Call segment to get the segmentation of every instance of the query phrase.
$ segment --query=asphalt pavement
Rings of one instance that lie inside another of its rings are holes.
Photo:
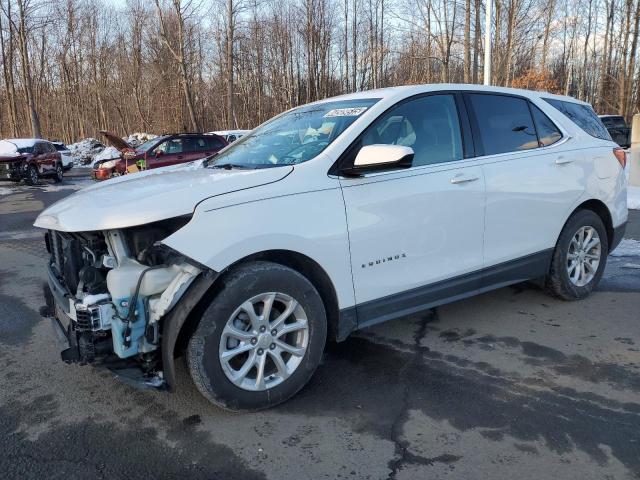
[[[5,478],[79,478],[338,479],[437,479],[441,478],[486,479],[640,479],[640,247],[640,212],[632,210],[623,248],[611,256],[598,292],[580,302],[559,302],[529,283],[506,288],[362,331],[342,343],[329,345],[315,377],[295,398],[269,411],[235,416],[208,404],[191,383],[183,363],[179,362],[177,392],[139,391],[92,367],[63,364],[49,322],[36,313],[42,304],[41,288],[47,256],[40,232],[30,226],[40,210],[91,182],[82,171],[68,176],[62,185],[47,183],[34,187],[0,184],[0,477]]]

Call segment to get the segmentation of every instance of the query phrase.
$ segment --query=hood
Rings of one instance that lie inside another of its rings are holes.
[[[185,164],[180,168],[157,169],[120,177],[93,185],[75,193],[55,203],[39,215],[33,226],[67,232],[105,230],[131,227],[179,216],[192,214],[197,204],[204,199],[275,182],[285,178],[294,168],[290,166],[251,170],[231,169],[233,170],[203,168],[200,164]]]
[[[99,131],[108,141],[112,145],[120,151],[133,150],[133,147],[124,140],[116,135],[110,132],[106,131]]]

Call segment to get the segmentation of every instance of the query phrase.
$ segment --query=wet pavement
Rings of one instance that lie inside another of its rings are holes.
[[[640,212],[632,212],[624,245],[610,259],[598,292],[581,302],[562,302],[527,284],[506,288],[362,331],[341,344],[330,344],[318,370],[308,386],[291,401],[265,412],[236,416],[213,407],[193,388],[183,363],[179,363],[177,392],[137,391],[95,368],[63,364],[48,321],[38,316],[46,255],[40,233],[30,226],[42,208],[90,183],[84,176],[74,176],[60,186],[48,184],[33,188],[0,184],[0,471],[3,478],[162,478],[182,476],[219,479],[342,478],[356,479],[477,478],[507,479],[572,478],[640,478],[640,246]]]

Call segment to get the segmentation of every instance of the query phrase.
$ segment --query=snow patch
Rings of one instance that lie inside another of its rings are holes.
[[[96,162],[104,160],[116,159],[120,159],[120,151],[116,148],[112,146],[106,148],[92,158],[91,165],[92,167]]]
[[[15,156],[19,155],[18,149],[26,148],[30,148],[35,145],[36,139],[8,139],[6,140],[0,140],[0,155],[7,156]]]
[[[96,139],[90,137],[69,145],[67,145],[76,166],[90,166],[93,160],[94,156],[105,150],[105,146]]]
[[[610,254],[612,256],[617,257],[640,256],[640,241],[631,239],[624,238],[620,243]]]
[[[627,203],[628,209],[633,209],[640,210],[640,186],[627,186]]]
[[[14,193],[18,190],[11,188],[0,187],[0,196],[13,194]]]
[[[127,137],[122,138],[130,145],[135,148],[145,142],[152,139],[157,138],[157,135],[148,133],[136,132],[131,134]]]

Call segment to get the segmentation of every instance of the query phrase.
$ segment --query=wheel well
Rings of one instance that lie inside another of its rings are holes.
[[[286,250],[270,250],[251,255],[235,263],[231,268],[237,265],[257,260],[268,261],[286,266],[298,272],[310,281],[314,286],[318,292],[323,302],[327,316],[328,326],[328,331],[330,338],[335,338],[338,323],[339,311],[337,296],[333,284],[325,270],[316,262],[312,259],[304,255],[297,252]]]
[[[310,281],[318,292],[323,302],[327,316],[329,338],[333,339],[337,338],[339,315],[337,295],[329,276],[321,266],[311,258],[297,252],[286,250],[270,250],[251,255],[239,260],[222,271],[213,284],[191,312],[180,331],[176,343],[175,353],[184,351],[191,335],[195,331],[202,315],[212,300],[224,287],[226,277],[237,266],[255,261],[267,261],[286,266],[298,272]]]
[[[612,245],[613,240],[614,230],[611,215],[609,209],[602,201],[594,199],[585,201],[581,204],[573,211],[571,215],[580,210],[590,210],[597,214],[601,219],[605,227],[607,233],[608,245]]]

